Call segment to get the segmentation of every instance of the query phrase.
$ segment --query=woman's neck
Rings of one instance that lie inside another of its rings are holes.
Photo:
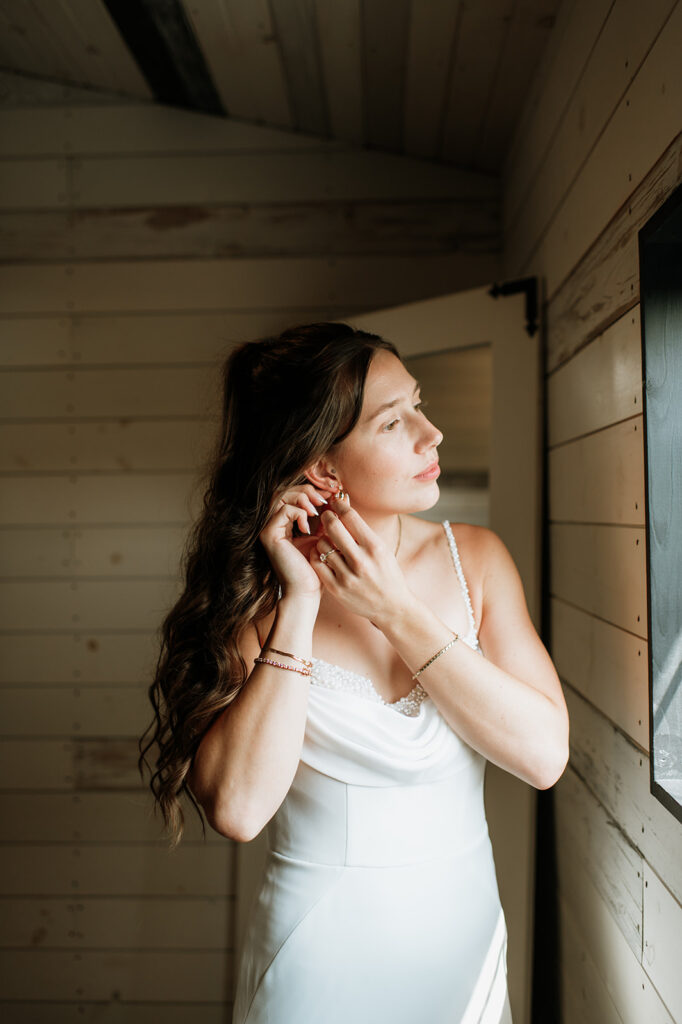
[[[365,511],[360,508],[355,508],[358,513],[374,533],[381,537],[389,549],[395,554],[397,547],[399,552],[404,543],[404,533],[409,517],[404,513],[387,513]]]

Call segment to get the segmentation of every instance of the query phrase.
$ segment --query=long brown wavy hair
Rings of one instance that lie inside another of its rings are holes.
[[[333,449],[354,427],[360,415],[367,372],[374,353],[381,348],[400,356],[393,343],[340,322],[298,325],[275,337],[243,343],[231,351],[223,366],[223,400],[221,429],[208,466],[202,511],[189,532],[181,562],[184,590],[159,627],[160,650],[149,694],[154,715],[140,742],[139,769],[149,773],[149,784],[174,847],[180,841],[185,823],[181,799],[183,792],[204,821],[187,783],[187,775],[199,743],[218,715],[237,697],[250,672],[237,647],[248,625],[273,611],[279,596],[279,582],[259,538],[279,494],[305,482],[304,468]],[[154,764],[147,758],[154,746]]]

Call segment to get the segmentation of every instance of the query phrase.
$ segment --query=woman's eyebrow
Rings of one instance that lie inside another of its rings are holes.
[[[388,409],[398,405],[402,398],[396,398],[394,400],[384,403],[376,409],[372,415],[368,417],[368,422],[369,422]],[[415,386],[413,391],[413,395],[420,390],[420,385],[418,381],[415,381]]]

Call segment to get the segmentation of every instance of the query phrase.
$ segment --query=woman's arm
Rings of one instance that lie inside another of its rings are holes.
[[[486,758],[535,787],[546,790],[560,778],[567,762],[569,725],[567,710],[557,672],[530,619],[520,577],[506,546],[492,531],[482,528],[477,533],[475,559],[484,572],[482,614],[479,636],[483,656],[459,640],[419,675],[420,682],[453,730]],[[429,607],[409,590],[391,556],[362,519],[351,509],[336,520],[325,523],[329,539],[345,556],[334,578],[327,572],[323,577],[333,594],[378,626],[413,673],[452,639],[452,631]]]
[[[297,769],[304,737],[310,680],[299,673],[257,663],[235,700],[223,711],[202,739],[194,759],[189,778],[190,789],[203,808],[210,825],[221,834],[238,841],[249,841],[259,833],[284,800]],[[273,626],[265,644],[307,659],[311,658],[313,631],[320,599],[296,596],[279,600]],[[240,650],[248,666],[261,652],[255,628],[250,631]],[[270,658],[293,665],[298,663],[281,655],[268,654]]]
[[[299,672],[257,662],[233,702],[219,716],[201,740],[189,774],[189,786],[215,831],[238,841],[251,841],[262,829],[284,800],[297,769],[305,733],[310,679]],[[324,494],[310,484],[292,487],[277,499],[259,538],[276,573],[283,595],[277,604],[274,621],[265,645],[310,661],[312,649],[312,636],[321,598],[321,586],[306,554],[317,539],[308,522],[311,516],[317,520],[319,506],[327,504]],[[261,652],[261,646],[254,623],[238,647],[248,667]],[[268,654],[271,659],[302,669],[301,663],[283,654]],[[298,523],[302,535],[294,539],[293,524]]]
[[[457,642],[418,677],[448,723],[467,743],[491,761],[541,790],[554,786],[567,764],[569,724],[567,710],[557,672],[530,619],[520,576],[504,543],[490,530],[481,530],[477,547],[477,562],[484,566],[483,603],[479,640],[484,657],[462,642]],[[384,620],[375,622],[414,672],[453,637],[449,628],[421,601],[415,598]]]

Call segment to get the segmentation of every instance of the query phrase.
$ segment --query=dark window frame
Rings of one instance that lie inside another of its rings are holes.
[[[639,248],[644,444],[649,706],[650,793],[682,822],[682,658],[674,662],[682,640],[682,188],[681,184],[639,231]]]

